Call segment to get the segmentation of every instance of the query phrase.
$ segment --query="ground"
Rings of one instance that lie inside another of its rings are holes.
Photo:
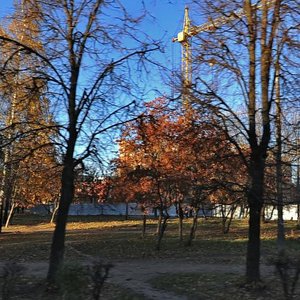
[[[285,299],[280,279],[271,260],[274,252],[274,242],[271,234],[274,230],[274,226],[266,225],[263,232],[263,237],[267,237],[262,252],[262,276],[264,280],[260,288],[254,292],[244,285],[243,278],[245,271],[245,224],[234,224],[230,235],[221,234],[218,227],[219,223],[214,220],[201,220],[197,239],[192,247],[187,247],[178,241],[175,224],[171,223],[163,244],[163,249],[159,252],[155,251],[155,221],[150,222],[147,238],[142,239],[140,235],[140,220],[124,221],[116,221],[102,220],[99,224],[97,220],[86,220],[69,224],[66,246],[66,255],[68,263],[80,263],[84,265],[93,265],[95,261],[100,259],[105,263],[113,264],[104,288],[102,299],[231,299]],[[46,223],[36,223],[38,224],[14,225],[0,235],[0,257],[2,266],[8,261],[16,262],[25,267],[22,276],[27,278],[26,284],[45,278],[47,270],[47,259],[53,226]],[[289,236],[290,247],[298,251],[298,233],[297,229],[291,229]],[[24,294],[17,288],[13,299],[33,299],[29,292]],[[295,296],[300,296],[298,289]]]
[[[216,264],[197,264],[194,260],[194,262],[184,260],[172,259],[165,260],[157,259],[145,259],[141,260],[137,259],[131,259],[133,260],[119,261],[115,262],[107,282],[115,284],[133,291],[144,299],[169,299],[180,300],[188,299],[188,297],[183,295],[179,295],[175,293],[156,288],[151,285],[151,279],[158,277],[162,275],[199,273],[200,274],[217,273],[226,275],[231,274],[240,275],[244,274],[244,265],[230,265],[232,266]],[[27,273],[42,278],[46,276],[47,266],[47,261],[42,262],[24,263],[23,265]],[[264,267],[263,275],[270,275],[273,269],[272,267]]]

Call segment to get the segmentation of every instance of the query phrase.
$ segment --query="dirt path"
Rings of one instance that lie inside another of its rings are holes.
[[[135,291],[144,295],[150,299],[166,299],[183,300],[187,298],[155,289],[147,282],[151,279],[160,275],[175,273],[207,273],[211,272],[216,273],[225,273],[244,274],[245,270],[245,266],[241,265],[230,265],[210,264],[206,264],[183,260],[168,260],[148,259],[144,260],[120,261],[116,263],[111,273],[111,282],[116,283],[116,281],[119,285],[133,289]],[[273,272],[273,267],[262,266],[262,275]]]
[[[195,261],[190,261],[174,259],[139,259],[141,260],[133,259],[134,260],[118,261],[114,262],[110,274],[109,282],[116,284],[125,288],[129,288],[139,294],[143,294],[146,299],[161,299],[184,300],[188,298],[153,288],[148,282],[152,278],[165,274],[172,273],[187,273],[192,272],[203,273],[207,273],[211,272],[216,273],[226,273],[243,274],[245,271],[245,266],[241,265],[209,264],[198,263]],[[27,272],[33,275],[41,277],[46,277],[48,262],[33,262],[23,264]],[[265,266],[262,266],[262,275],[273,272],[273,268]],[[86,262],[91,264],[91,259]]]

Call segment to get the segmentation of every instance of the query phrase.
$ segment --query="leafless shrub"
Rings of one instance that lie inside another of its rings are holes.
[[[90,268],[89,273],[91,281],[92,291],[92,295],[94,300],[99,300],[103,286],[109,275],[109,271],[114,266],[111,264],[104,264],[104,263],[100,261],[96,261]]]
[[[278,272],[283,288],[286,300],[294,298],[296,286],[299,279],[300,271],[300,263],[299,259],[295,260],[291,258],[286,255],[282,255],[273,263],[275,263],[276,271]]]
[[[90,299],[99,300],[103,286],[109,275],[109,272],[112,267],[112,264],[106,264],[100,261],[94,261],[92,265],[88,267],[76,264],[67,264],[60,270],[58,274],[58,278],[57,282],[59,286],[59,293],[62,299],[66,300],[85,299]]]
[[[75,264],[65,264],[62,269],[58,273],[57,282],[59,286],[59,293],[62,299],[66,300],[85,299],[88,291],[87,269],[81,265]]]
[[[2,284],[2,288],[1,295],[3,300],[7,300],[11,299],[13,294],[16,287],[17,282],[18,278],[22,275],[24,268],[18,264],[13,262],[7,262],[3,267],[1,276],[3,281]]]

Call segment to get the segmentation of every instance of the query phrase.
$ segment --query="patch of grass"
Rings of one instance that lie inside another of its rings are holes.
[[[26,267],[14,262],[6,263],[0,270],[0,299],[6,300],[13,299],[34,300],[32,299],[55,300],[67,300],[84,299],[88,300],[97,299],[104,299],[108,300],[115,299],[128,299],[139,300],[146,299],[143,295],[139,294],[128,288],[124,288],[115,284],[107,282],[112,266],[111,264],[107,264],[100,261],[94,261],[90,266],[78,264],[78,260],[71,263],[65,263],[62,269],[59,270],[56,285],[49,288],[45,279],[41,279],[27,272]]]
[[[165,259],[182,259],[198,263],[227,264],[230,271],[230,264],[244,264],[246,253],[248,220],[233,220],[231,231],[227,234],[222,233],[221,220],[216,218],[200,219],[196,237],[191,247],[186,247],[184,242],[187,240],[192,219],[184,219],[184,241],[180,242],[178,238],[178,220],[170,218],[160,252],[155,249],[156,239],[156,220],[149,220],[145,237],[141,237],[142,222],[140,218],[125,220],[119,217],[87,216],[89,217],[70,217],[67,229],[65,256],[67,262],[85,261],[87,255],[100,258],[106,261],[114,262],[115,260],[152,258]],[[48,223],[48,217],[42,217],[34,215],[20,215],[14,221],[14,225],[4,230],[4,234],[0,234],[0,260],[5,261],[25,262],[44,261],[48,260],[54,225]],[[218,300],[257,299],[258,295],[242,286],[242,278],[232,274],[183,274],[163,276],[155,279],[152,283],[158,288],[169,289],[183,295],[189,295],[190,299],[214,299]],[[16,293],[23,296],[17,299],[36,299],[55,300],[58,295],[51,295],[45,291],[44,281],[20,276],[16,282]],[[276,222],[262,223],[261,262],[271,264],[277,256],[276,238],[277,230]],[[287,237],[286,243],[288,256],[297,258],[300,251],[300,245],[299,241],[300,233],[295,221],[285,222]],[[103,299],[145,299],[144,295],[138,295],[133,292],[105,282]],[[283,299],[282,288],[278,278],[266,278],[266,288],[260,292],[259,299]],[[270,292],[274,290],[276,297]]]
[[[139,218],[127,220],[123,220],[118,217],[89,216],[85,217],[73,217],[69,219],[66,238],[66,257],[71,260],[81,259],[79,253],[103,258],[111,261],[115,259],[146,258],[176,258],[193,259],[199,262],[234,263],[244,263],[246,251],[247,237],[247,220],[233,220],[231,231],[227,234],[223,234],[221,228],[221,220],[217,218],[200,219],[195,241],[190,248],[183,245],[188,237],[191,219],[184,219],[184,240],[181,244],[178,238],[178,219],[170,219],[159,253],[155,249],[156,239],[155,230],[157,221],[152,219],[148,221],[147,231],[145,238],[141,238],[142,220]],[[18,224],[3,230],[5,234],[0,234],[0,260],[31,261],[48,260],[49,252],[54,225],[46,223],[47,217],[43,219],[34,215],[20,215],[15,220]],[[276,245],[276,222],[269,222],[262,225],[262,261],[266,262],[271,257],[275,257],[277,252]],[[300,246],[298,239],[300,235],[295,222],[289,221],[286,225],[288,251],[293,255],[300,251]]]
[[[276,300],[281,300],[285,298],[278,278],[272,277],[265,279],[265,282],[261,284],[259,288],[253,289],[244,284],[244,278],[231,273],[220,274],[216,273],[208,273],[204,274],[194,273],[189,273],[187,274],[173,274],[163,275],[152,279],[150,283],[153,287],[186,296],[189,299],[202,299],[225,300],[255,300],[253,299],[267,300],[271,299]],[[300,292],[299,289],[297,295],[300,296]]]
[[[15,213],[11,221],[11,226],[24,226],[31,225],[29,226],[42,224],[46,223],[49,223],[51,218],[51,214],[47,215],[31,214],[26,212],[24,213]]]
[[[180,243],[177,238],[167,236],[164,238],[161,250],[157,251],[155,247],[156,240],[156,236],[149,235],[142,239],[139,234],[112,233],[99,235],[97,239],[95,234],[91,239],[91,235],[77,236],[67,243],[70,247],[70,252],[67,256],[72,258],[72,248],[89,255],[94,256],[99,256],[106,260],[121,259],[164,258],[172,258],[194,260],[205,263],[212,262],[227,263],[236,263],[243,262],[243,257],[246,252],[246,241],[203,240],[196,240],[192,247],[186,247],[184,243]]]

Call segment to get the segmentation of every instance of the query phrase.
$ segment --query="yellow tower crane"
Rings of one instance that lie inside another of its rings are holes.
[[[184,105],[187,106],[189,101],[189,91],[192,85],[192,49],[191,38],[196,35],[202,32],[209,31],[214,31],[219,27],[237,19],[244,17],[246,13],[244,8],[239,9],[230,13],[214,19],[210,19],[209,21],[198,26],[191,25],[191,21],[189,15],[189,8],[186,6],[185,8],[183,26],[183,30],[178,33],[177,37],[172,40],[174,42],[179,42],[182,47],[181,65],[182,87],[182,100]],[[259,5],[251,5],[257,9],[261,9],[265,5],[269,6],[274,4],[275,0],[268,0],[263,3]]]

